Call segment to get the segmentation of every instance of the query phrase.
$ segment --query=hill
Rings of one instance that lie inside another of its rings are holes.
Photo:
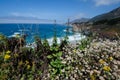
[[[89,18],[79,18],[81,19],[76,19],[70,22],[72,24],[77,23],[81,23],[86,22],[90,20]]]
[[[94,22],[104,20],[109,20],[113,19],[118,18],[120,17],[120,7],[119,7],[115,9],[107,13],[106,13],[96,16],[89,20],[89,22]]]
[[[114,37],[115,39],[116,34],[120,35],[120,7],[117,8],[109,12],[96,16],[87,21],[81,23],[80,20],[78,23],[77,21],[79,20],[75,20],[73,26],[74,29],[72,30],[79,31],[83,31],[81,32],[88,31],[94,33],[96,33],[103,37],[103,36],[108,37]]]

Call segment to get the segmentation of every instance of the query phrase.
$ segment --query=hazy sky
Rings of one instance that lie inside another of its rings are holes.
[[[115,8],[120,7],[120,0],[0,0],[0,17],[32,17],[42,19],[54,20],[55,19],[59,21],[67,21],[68,17],[69,18],[72,20],[78,18],[87,17],[85,18],[90,18],[99,14],[104,13],[110,11]]]

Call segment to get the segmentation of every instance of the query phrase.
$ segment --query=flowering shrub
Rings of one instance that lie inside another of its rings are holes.
[[[103,70],[108,71],[112,70],[111,69],[109,66],[105,66],[104,65]]]
[[[73,46],[67,43],[70,43],[65,39],[61,44],[57,44],[57,39],[55,36],[52,47],[49,45],[47,40],[42,41],[39,37],[36,37],[35,40],[36,45],[34,48],[25,46],[25,42],[23,38],[22,37],[16,38],[8,38],[2,35],[2,37],[0,34],[0,80],[84,80],[82,79],[89,80],[119,80],[120,78],[120,41],[115,40],[111,41],[107,39],[104,40],[100,39],[94,39],[89,41],[87,40],[81,42],[77,45]]]
[[[11,56],[7,54],[4,56],[5,61],[6,60],[8,60]]]

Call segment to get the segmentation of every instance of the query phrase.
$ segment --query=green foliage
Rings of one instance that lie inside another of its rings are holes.
[[[50,65],[49,70],[51,79],[54,79],[55,76],[62,73],[61,71],[64,66],[62,63],[62,60],[60,58],[62,55],[62,51],[61,53],[60,48],[58,44],[57,45],[57,40],[56,33],[55,31],[52,47],[51,45],[50,50],[51,54],[46,57],[49,59],[49,67]]]
[[[93,23],[93,25],[105,24],[107,24],[105,23],[109,20],[105,19],[104,20],[100,20]]]
[[[68,45],[69,41],[67,40],[69,39],[68,36],[68,31],[67,29],[66,35],[62,41],[61,41],[59,49],[62,51],[63,51],[63,48]]]
[[[55,30],[54,34],[52,47],[54,47],[58,46],[57,41],[57,35]]]
[[[45,38],[43,41],[43,47],[47,49],[48,51],[50,47],[47,39]]]
[[[58,58],[62,56],[62,52],[59,52],[55,54],[54,53],[50,55],[47,56],[48,59]]]
[[[69,43],[68,39],[69,39],[67,35],[64,37],[64,40],[62,40],[61,45],[65,45],[63,46],[68,45],[68,41]]]
[[[0,51],[4,51],[8,50],[13,51],[16,49],[18,50],[19,49],[25,45],[25,39],[22,37],[16,38],[14,37],[8,38],[1,34],[0,35]]]
[[[47,56],[48,59],[50,59],[50,64],[49,62],[50,67],[49,71],[51,75],[51,79],[54,79],[55,76],[62,73],[61,69],[62,70],[64,66],[64,64],[62,64],[62,60],[59,58],[62,56],[62,52],[57,52],[59,53],[54,53],[50,55]]]
[[[8,41],[7,37],[3,36],[5,35],[0,34],[0,52],[6,50],[8,46]]]
[[[52,59],[54,57],[52,55],[48,55],[47,57],[48,59]]]
[[[92,24],[94,25],[105,24],[110,25],[114,25],[118,23],[119,23],[120,19],[120,17],[111,19],[107,20],[107,19],[97,21]]]
[[[56,59],[55,62],[53,59],[50,63],[50,65],[55,68],[60,69],[63,67],[63,64],[62,64],[60,59]]]
[[[83,50],[88,47],[86,46],[89,45],[91,41],[91,38],[89,37],[87,38],[86,38],[80,41],[81,45],[80,43],[79,48],[81,50]]]
[[[55,59],[57,60],[52,60],[50,63],[50,67],[51,65],[54,69],[53,68],[53,73],[51,74],[56,75],[63,73],[61,71],[61,70],[64,66],[61,62],[61,60],[59,59]]]
[[[108,20],[107,24],[110,25],[114,25],[120,22],[120,17],[116,18],[113,19],[109,20]]]
[[[42,44],[42,42],[39,36],[35,36],[36,49],[37,50],[41,50],[41,49],[43,45]]]

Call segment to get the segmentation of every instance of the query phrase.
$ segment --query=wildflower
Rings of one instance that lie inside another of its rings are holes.
[[[105,61],[102,59],[100,59],[99,62],[101,64],[105,64]]]
[[[65,69],[60,70],[63,72],[65,72]]]
[[[109,66],[105,66],[104,65],[103,70],[108,71],[112,70],[111,69]]]
[[[20,56],[16,53],[15,52],[14,57],[17,57]]]
[[[75,48],[73,51],[75,54],[77,52]]]
[[[4,56],[4,59],[8,60],[11,56],[7,54]]]
[[[90,75],[91,80],[96,80],[95,76],[94,75]]]
[[[19,38],[20,38],[20,35],[18,34],[14,37]]]
[[[10,54],[12,52],[8,50],[7,52],[6,50],[6,54]]]
[[[21,60],[18,64],[21,66],[23,63]]]
[[[27,69],[30,69],[31,66],[29,65],[27,65]]]
[[[66,64],[66,61],[62,61],[61,63]]]
[[[99,74],[100,74],[100,71],[96,70],[93,70],[94,73]]]
[[[2,37],[0,35],[0,40],[2,40]]]
[[[113,57],[109,57],[109,60],[112,61],[113,59]]]
[[[25,60],[26,64],[29,64],[29,61],[26,60],[26,62]]]

